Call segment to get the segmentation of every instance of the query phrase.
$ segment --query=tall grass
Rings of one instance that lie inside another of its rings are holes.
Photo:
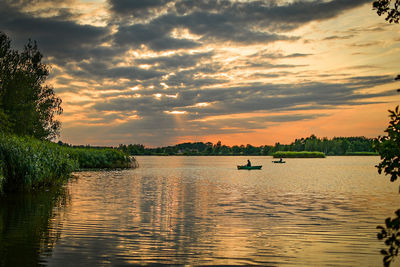
[[[278,151],[274,153],[273,152],[273,157],[276,158],[325,158],[325,154],[321,152],[315,151],[316,152],[303,151],[299,152],[287,151]]]
[[[373,152],[346,152],[345,155],[348,156],[379,156],[379,153]]]
[[[75,159],[78,163],[80,169],[95,168],[93,169],[116,168],[126,168],[135,167],[132,165],[135,161],[134,158],[131,158],[123,152],[117,149],[105,148],[97,149],[99,148],[84,148],[62,147],[67,151],[71,158]]]
[[[0,134],[0,193],[6,191],[13,191],[19,189],[30,189],[60,183],[70,176],[71,172],[81,169],[130,168],[138,167],[136,160],[119,150],[108,148],[104,149],[86,148],[78,148],[63,146],[47,141],[42,141],[29,137],[20,137],[13,135]]]
[[[67,178],[73,170],[77,169],[78,165],[76,161],[68,156],[67,152],[61,147],[56,144],[50,142],[42,141],[29,137],[20,137],[9,135],[0,134],[0,176],[4,176],[0,180],[0,192],[5,191],[11,191],[19,188],[26,189],[41,187],[47,185],[59,183]]]

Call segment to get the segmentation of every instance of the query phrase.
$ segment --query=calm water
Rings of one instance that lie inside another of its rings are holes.
[[[324,159],[288,159],[286,164],[273,164],[270,157],[249,157],[254,165],[264,165],[262,170],[236,170],[236,164],[246,164],[248,157],[138,157],[140,168],[133,170],[79,172],[64,188],[30,196],[9,198],[1,201],[0,218],[0,265],[92,266],[141,264],[238,265],[254,264],[259,265],[284,266],[288,265],[381,266],[382,258],[378,251],[385,246],[376,239],[377,227],[400,206],[400,197],[397,186],[378,174],[374,165],[379,162],[379,157],[331,157]]]

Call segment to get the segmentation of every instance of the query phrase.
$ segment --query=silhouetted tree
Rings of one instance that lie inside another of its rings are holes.
[[[59,135],[60,123],[54,116],[62,114],[61,99],[55,96],[53,88],[45,84],[49,74],[48,67],[42,61],[42,55],[39,51],[36,42],[28,41],[22,52],[11,49],[10,40],[4,33],[0,32],[0,115],[1,121],[0,130],[5,131],[9,131],[18,135],[29,135],[41,139],[51,139]]]
[[[383,171],[386,175],[390,175],[391,182],[394,182],[400,175],[399,169],[400,165],[400,116],[398,105],[394,111],[389,110],[391,119],[389,126],[386,130],[388,134],[387,136],[379,137],[376,140],[374,145],[376,149],[381,156],[382,162],[377,166],[379,174]],[[386,239],[384,244],[388,246],[388,250],[382,249],[380,253],[384,256],[383,260],[384,266],[390,266],[391,262],[398,256],[400,245],[400,208],[395,212],[396,216],[395,218],[386,218],[385,222],[385,226],[380,226],[376,227],[381,230],[378,234],[378,240]],[[373,9],[376,10],[379,16],[386,14],[385,20],[391,23],[399,23],[400,17],[400,0],[377,0],[373,2]],[[400,75],[397,75],[395,80],[400,80]],[[399,88],[397,91],[400,92]]]
[[[379,16],[384,15],[386,15],[385,21],[386,20],[390,23],[399,23],[400,15],[400,10],[399,12],[400,4],[400,0],[377,0],[373,2],[373,9],[376,10],[376,11]]]
[[[384,172],[385,174],[391,176],[390,181],[393,182],[399,178],[400,174],[400,116],[399,107],[398,105],[394,111],[389,110],[391,120],[388,127],[385,131],[388,135],[378,137],[375,142],[374,146],[381,156],[382,162],[377,165],[378,171],[380,173]],[[385,226],[380,226],[376,227],[381,230],[378,234],[378,239],[380,240],[385,239],[385,243],[388,247],[388,249],[382,249],[381,252],[384,256],[383,261],[385,266],[389,266],[390,264],[399,253],[400,245],[400,208],[395,213],[396,217],[392,219],[390,217],[385,220]]]

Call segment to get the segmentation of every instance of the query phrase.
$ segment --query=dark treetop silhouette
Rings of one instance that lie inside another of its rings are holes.
[[[45,84],[49,74],[48,66],[42,63],[42,55],[39,51],[36,42],[28,41],[22,52],[17,51],[12,49],[10,39],[4,33],[0,32],[0,132],[6,132],[21,135],[28,135],[40,139],[51,139],[59,135],[60,123],[54,116],[62,114],[61,99],[55,96],[53,88]]]

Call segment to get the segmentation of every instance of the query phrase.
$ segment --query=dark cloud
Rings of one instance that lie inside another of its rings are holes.
[[[42,17],[35,17],[5,3],[0,3],[0,28],[4,29],[7,34],[9,34],[15,44],[20,47],[30,38],[37,41],[41,50],[46,51],[46,56],[51,56],[59,59],[64,58],[79,60],[86,58],[88,50],[100,44],[109,33],[109,29],[102,27],[98,27],[87,25],[82,25],[73,21],[65,20],[61,20],[57,17],[44,18]]]
[[[177,54],[170,56],[165,56],[149,58],[135,60],[139,64],[146,64],[155,65],[159,68],[166,69],[174,69],[179,67],[184,68],[190,67],[194,66],[204,59],[210,59],[214,54],[212,51],[207,53],[202,53],[186,54],[188,53],[181,54]]]
[[[164,27],[160,27],[155,25],[137,24],[131,26],[123,26],[119,27],[118,32],[114,35],[114,39],[115,43],[121,46],[129,46],[133,47],[140,48],[141,45],[145,45],[149,48],[156,51],[170,50],[183,49],[193,48],[201,45],[193,40],[185,39],[179,39],[171,37],[169,34],[172,29],[170,28],[164,29]]]
[[[343,36],[333,35],[331,36],[329,36],[323,39],[324,40],[344,40],[353,38],[356,35],[347,35]]]
[[[288,1],[172,0],[108,0],[109,16],[98,26],[85,24],[81,11],[73,9],[65,5],[65,1],[35,0],[0,1],[0,28],[6,32],[17,46],[22,47],[28,38],[37,40],[41,51],[55,67],[52,78],[60,88],[56,88],[57,92],[74,94],[84,96],[83,100],[67,99],[70,106],[88,105],[86,119],[79,122],[81,126],[67,126],[65,133],[72,135],[80,129],[88,134],[95,131],[127,143],[134,138],[136,142],[158,144],[173,143],[177,134],[199,136],[211,134],[242,133],[266,128],[279,123],[314,119],[323,115],[301,114],[303,110],[333,109],[337,107],[376,103],[377,97],[388,96],[390,92],[372,93],[365,89],[393,82],[391,76],[366,76],[352,77],[351,73],[340,76],[330,73],[300,71],[308,65],[300,60],[315,56],[309,50],[285,52],[268,45],[280,42],[296,42],[302,37],[290,32],[309,23],[335,18],[346,11],[370,3],[370,0],[308,0]],[[388,26],[380,25],[373,28],[355,27],[347,31],[340,31],[327,34],[321,41],[352,39],[364,32],[380,32]],[[223,115],[264,113],[290,111],[292,115],[262,116],[254,118],[203,120],[208,117]],[[175,116],[165,111],[186,111],[180,115],[184,123],[179,123]],[[278,78],[291,76],[298,79],[295,83],[283,82]],[[377,42],[354,43],[358,47],[376,45]],[[104,125],[117,121],[116,126],[105,130]],[[234,51],[231,59],[226,56],[231,47]],[[341,83],[333,83],[332,79],[340,77]],[[258,52],[249,52],[259,46]],[[274,79],[274,84],[266,82]],[[132,114],[139,115],[133,119]],[[128,140],[123,139],[131,134]]]
[[[178,14],[183,15],[192,13],[223,14],[223,17],[236,25],[244,25],[243,27],[249,26],[248,23],[253,27],[258,25],[275,30],[287,31],[298,27],[306,23],[313,21],[330,19],[340,14],[345,11],[362,5],[371,2],[368,0],[355,0],[351,1],[343,0],[321,1],[297,1],[284,5],[277,1],[252,1],[244,2],[224,0],[220,1],[202,0],[196,1],[176,1],[175,6]],[[218,22],[224,22],[221,18]]]
[[[147,1],[139,0],[109,0],[110,5],[112,10],[118,13],[129,13],[133,11],[141,10],[162,6],[171,1],[166,0],[145,0]]]
[[[127,111],[134,110],[139,112],[139,115],[148,116],[146,115],[161,113],[165,111],[182,110],[197,113],[196,118],[213,115],[223,115],[239,113],[264,112],[270,111],[289,110],[300,105],[309,106],[328,106],[332,108],[339,106],[366,104],[373,98],[391,95],[391,92],[377,93],[360,93],[359,90],[373,87],[377,85],[387,84],[392,82],[392,77],[384,76],[373,76],[371,77],[356,77],[352,78],[346,83],[339,84],[323,83],[287,84],[270,85],[264,84],[257,85],[255,84],[241,87],[227,88],[196,89],[180,92],[177,98],[162,97],[157,99],[150,95],[140,98],[126,98],[125,96],[117,97],[101,103],[97,103],[94,107],[97,111]],[[203,103],[205,102],[214,103],[206,107],[193,107],[198,103]]]
[[[117,67],[111,66],[108,64],[101,62],[95,62],[97,61],[89,63],[83,62],[78,64],[79,68],[78,70],[73,70],[74,76],[90,77],[97,78],[114,78],[112,79],[127,78],[133,80],[145,80],[150,79],[156,77],[160,77],[166,73],[156,71],[143,69],[135,66]]]
[[[173,0],[109,0],[108,2],[110,6],[111,11],[117,14],[117,16],[123,15],[124,16],[130,16],[142,18],[150,15],[155,12],[159,9],[164,7],[168,3]]]

